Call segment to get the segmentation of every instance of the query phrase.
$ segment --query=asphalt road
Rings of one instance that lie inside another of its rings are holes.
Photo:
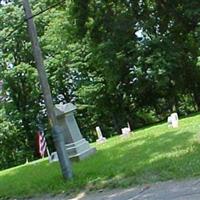
[[[153,184],[151,185],[145,185],[137,187],[127,189],[107,190],[100,191],[87,193],[83,192],[72,198],[62,195],[60,195],[53,197],[48,196],[40,198],[35,198],[30,200],[86,200],[200,200],[200,179],[194,179],[196,180],[181,181],[179,182],[171,181]]]
[[[160,183],[153,185],[148,185],[140,187],[123,190],[114,191],[102,192],[102,194],[91,194],[82,198],[77,199],[75,198],[72,200],[93,200],[93,199],[97,200],[101,200],[105,199],[110,200],[200,200],[200,180],[192,180],[194,181],[180,182],[170,182]]]

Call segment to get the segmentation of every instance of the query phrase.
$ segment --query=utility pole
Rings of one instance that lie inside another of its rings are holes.
[[[54,142],[58,156],[63,176],[66,179],[71,179],[73,175],[72,172],[71,164],[65,148],[64,140],[62,132],[64,131],[58,126],[53,103],[49,85],[48,83],[47,76],[45,71],[43,59],[42,54],[39,43],[35,24],[33,20],[33,17],[31,9],[29,2],[29,0],[23,0],[23,5],[26,19],[28,27],[28,30],[32,45],[33,53],[38,72],[41,88],[44,96],[45,104],[47,111],[48,117],[53,130],[53,136]]]

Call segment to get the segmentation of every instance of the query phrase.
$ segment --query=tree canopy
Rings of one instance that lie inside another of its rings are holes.
[[[176,111],[180,115],[186,115],[200,110],[200,61],[199,57],[200,21],[200,2],[193,0],[174,1],[170,0],[93,0],[68,0],[59,2],[55,0],[43,0],[39,2],[31,1],[33,12],[42,49],[47,73],[53,96],[54,103],[71,102],[77,105],[77,118],[82,134],[90,141],[96,140],[95,127],[100,126],[106,138],[121,133],[121,129],[128,121],[133,129],[153,123],[165,120],[169,113]],[[37,117],[39,112],[48,140],[51,145],[51,139],[46,116],[43,99],[38,81],[38,77],[25,22],[21,1],[15,0],[0,1],[0,67],[1,71],[0,78],[3,82],[3,88],[1,92],[0,111],[0,129],[1,159],[0,164],[1,168],[12,166],[25,161],[26,158],[35,159],[35,149],[34,139],[37,128]]]

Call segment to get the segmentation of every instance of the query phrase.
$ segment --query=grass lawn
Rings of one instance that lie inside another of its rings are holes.
[[[63,181],[58,163],[49,164],[46,160],[36,162],[3,171],[0,172],[0,197],[29,197],[46,193],[77,192],[83,189],[98,189],[106,187],[126,187],[131,185],[156,182],[172,179],[181,179],[200,175],[200,115],[191,117],[180,120],[180,128],[174,129],[167,127],[167,123],[135,131],[129,138],[115,137],[111,138],[104,145],[95,145],[97,149],[97,153],[89,158],[79,163],[73,163],[73,168],[75,176],[73,181]]]

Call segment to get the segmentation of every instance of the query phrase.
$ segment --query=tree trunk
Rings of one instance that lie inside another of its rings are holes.
[[[113,120],[112,120],[115,131],[117,131],[118,135],[119,134],[123,133],[121,132],[121,128],[119,124],[119,122],[115,114],[112,114],[112,116]]]

